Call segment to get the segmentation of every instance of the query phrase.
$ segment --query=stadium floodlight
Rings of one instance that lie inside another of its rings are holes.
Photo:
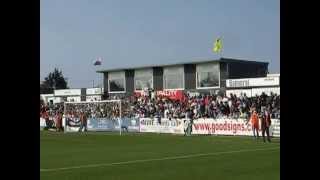
[[[63,119],[64,131],[65,133],[70,132],[77,132],[83,129],[80,129],[81,124],[80,117],[81,112],[85,113],[87,117],[87,126],[89,131],[115,131],[119,130],[119,134],[122,135],[122,119],[123,114],[122,101],[120,100],[103,100],[105,101],[71,102],[64,102],[64,112]],[[90,124],[90,129],[89,127]]]

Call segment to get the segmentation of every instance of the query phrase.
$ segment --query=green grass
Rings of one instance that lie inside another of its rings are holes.
[[[149,179],[158,180],[182,179],[187,180],[273,180],[280,179],[280,145],[279,140],[273,139],[273,143],[263,143],[262,140],[256,141],[250,137],[222,136],[194,136],[188,137],[165,134],[127,134],[120,136],[115,133],[89,133],[85,134],[71,133],[66,134],[54,132],[40,131],[40,142],[41,146],[40,153],[40,172],[41,180],[139,180]],[[168,157],[176,157],[185,155],[189,157],[184,158],[159,160],[157,161],[147,159],[160,159]],[[143,162],[135,162],[110,165],[112,163],[134,161],[137,160],[148,160]],[[104,164],[99,166],[91,167],[69,168],[81,166],[93,165],[96,164]],[[195,154],[208,154],[203,156],[188,156]],[[66,169],[57,169],[55,168],[68,168]]]

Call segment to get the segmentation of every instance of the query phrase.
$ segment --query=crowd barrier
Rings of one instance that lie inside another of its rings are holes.
[[[200,118],[193,121],[192,130],[192,134],[196,134],[217,135],[231,135],[248,136],[252,136],[253,134],[251,126],[251,123],[244,119],[234,119],[226,118],[214,119]],[[184,119],[171,119],[161,118],[160,123],[157,118],[121,118],[121,127],[129,132],[140,132],[163,133],[180,134],[184,134],[184,130],[186,126]],[[88,131],[115,131],[119,132],[120,128],[119,123],[119,119],[99,118],[89,118],[87,123],[87,127]],[[79,130],[80,124],[80,120],[77,118],[71,119],[67,119],[63,118],[63,124],[65,131],[70,132],[75,132]],[[280,137],[280,119],[271,119],[270,135],[274,137]],[[45,128],[45,120],[42,118],[40,118],[40,129]]]

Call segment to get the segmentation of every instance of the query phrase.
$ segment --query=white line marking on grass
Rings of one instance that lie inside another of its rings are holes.
[[[129,164],[140,163],[144,162],[159,161],[169,160],[184,159],[196,157],[207,156],[215,155],[228,154],[245,152],[260,151],[267,150],[271,150],[280,149],[280,147],[273,147],[275,148],[253,149],[247,149],[231,151],[219,152],[209,153],[195,154],[179,156],[166,157],[162,158],[157,158],[140,160],[136,160],[120,162],[111,163],[93,164],[77,166],[66,167],[60,168],[44,169],[40,169],[40,172],[49,172],[54,171],[69,170],[74,169],[89,168],[107,166],[120,165]]]

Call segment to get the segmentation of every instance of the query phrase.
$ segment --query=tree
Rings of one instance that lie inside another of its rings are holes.
[[[61,70],[59,70],[56,68],[55,67],[54,71],[49,73],[47,77],[45,77],[45,81],[43,81],[40,85],[40,93],[43,94],[49,94],[53,93],[55,89],[68,89],[67,82],[67,78],[64,77]]]

